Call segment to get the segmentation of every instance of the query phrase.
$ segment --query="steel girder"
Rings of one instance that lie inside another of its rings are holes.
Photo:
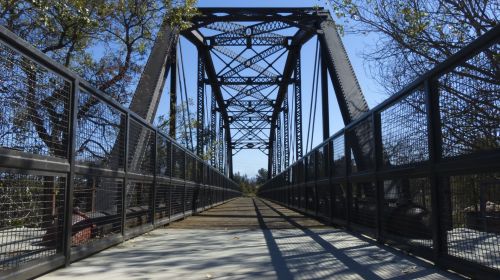
[[[225,148],[223,132],[224,128],[223,119],[222,114],[219,114],[219,121],[218,138],[218,142],[216,146],[218,150],[218,165],[219,171],[224,172],[224,146]]]
[[[281,172],[282,162],[282,133],[281,135],[282,128],[281,121],[281,117],[278,117],[277,131],[276,153],[276,172],[279,174]]]
[[[324,78],[328,70],[337,96],[345,124],[354,120],[367,110],[367,106],[331,17],[326,11],[313,8],[200,8],[201,13],[192,19],[193,27],[182,33],[198,47],[199,52],[206,56],[206,82],[212,86],[217,105],[224,128],[225,137],[224,141],[227,146],[226,165],[230,168],[233,153],[230,148],[237,150],[249,143],[249,138],[263,140],[259,144],[259,149],[267,145],[271,168],[273,155],[277,155],[273,150],[279,147],[285,165],[289,165],[289,123],[287,95],[289,85],[294,84],[295,101],[293,105],[295,110],[294,120],[296,124],[294,133],[297,147],[297,158],[302,157],[300,50],[302,45],[314,36],[318,34],[321,42],[322,64],[322,88],[324,119],[323,123],[327,124],[328,102],[328,81]],[[278,71],[265,59],[288,53],[283,71]],[[211,54],[224,61],[223,69],[217,72]],[[293,36],[277,33],[281,30],[292,27],[298,29]],[[204,28],[218,31],[220,34],[202,36]],[[243,55],[247,48],[255,52],[249,59]],[[247,68],[256,72],[255,77],[243,73]],[[246,48],[242,51],[234,51],[226,46]],[[274,85],[278,88],[277,93],[268,93]],[[328,135],[329,131],[326,127],[323,132],[324,136]],[[281,142],[275,144],[277,133]],[[255,50],[257,45],[268,46]],[[241,24],[235,22],[248,22],[251,24]],[[267,135],[268,141],[261,135]],[[258,65],[265,61],[265,66]],[[235,129],[232,135],[230,128]],[[280,50],[286,51],[279,55]],[[263,129],[270,131],[264,133]],[[227,58],[221,58],[218,54]],[[278,120],[283,117],[283,121]]]
[[[320,23],[321,32],[319,35],[323,57],[325,63],[331,78],[337,99],[344,123],[346,125],[357,119],[370,110],[362,92],[358,81],[356,77],[334,22],[328,14],[328,18]],[[355,157],[356,163],[360,168],[364,168],[370,157],[372,136],[368,125],[365,129],[359,129],[349,134],[348,138]]]
[[[301,70],[300,55],[298,55],[297,60],[295,64],[294,76],[296,81],[294,85],[295,103],[295,114],[294,118],[295,122],[296,157],[298,159],[303,156],[302,131],[302,93],[301,74]]]
[[[204,44],[204,37],[196,30],[184,30],[181,34],[198,48],[198,55],[204,57],[204,63],[205,73],[209,81],[213,94],[215,98],[221,115],[223,119],[224,129],[224,137],[226,144],[226,164],[232,164],[232,152],[230,142],[231,144],[231,135],[229,123],[229,118],[226,107],[224,104],[224,100],[223,95],[219,86],[216,82],[217,80],[217,76],[213,61],[210,55],[210,48]],[[232,177],[232,168],[230,165],[228,169],[229,172],[228,176]]]
[[[226,77],[234,75],[242,70],[247,66],[257,72],[261,73],[267,77],[273,77],[277,75],[266,70],[256,63],[273,54],[285,48],[281,46],[273,46],[264,52],[256,55],[250,58],[247,58],[242,55],[235,52],[230,49],[223,47],[217,46],[212,49],[232,59],[232,61],[236,61],[241,64],[237,67],[232,69],[223,74],[224,77]],[[230,67],[227,63],[223,70]]]
[[[220,86],[225,85],[279,85],[283,82],[280,76],[270,77],[260,77],[262,76],[253,77],[249,76],[245,77],[238,76],[240,77],[226,77],[222,76],[224,77],[219,77],[218,81],[214,82]],[[208,80],[205,82],[209,82]]]
[[[284,165],[284,169],[286,169],[289,165],[290,164],[289,160],[290,156],[289,129],[289,116],[288,112],[289,108],[288,103],[288,97],[286,94],[285,96],[283,108],[283,132],[284,136],[283,141],[284,141],[283,146]]]
[[[216,131],[217,133],[216,125],[217,119],[217,115],[216,100],[212,93],[211,104],[210,113],[211,117],[210,132],[210,149],[215,149],[217,138]],[[211,151],[211,164],[212,166],[217,167],[216,155],[216,151]]]
[[[325,62],[330,74],[338,101],[342,116],[346,125],[356,119],[369,110],[368,106],[361,89],[340,37],[338,34],[336,26],[329,15],[328,19],[321,22],[320,27],[322,32],[319,35],[321,45],[321,49],[324,55]]]
[[[151,52],[138,83],[129,108],[149,123],[153,123],[163,90],[164,84],[170,70],[172,67],[173,79],[175,79],[176,46],[178,38],[178,29],[172,29],[165,18],[161,26],[152,48]],[[138,131],[129,132],[128,137],[131,138],[129,150],[131,154],[129,168],[134,169],[139,163],[146,150],[146,143],[157,139],[151,139],[152,136],[149,130],[143,128]],[[117,152],[120,147],[116,146],[113,149],[113,153]],[[121,130],[119,136],[123,139],[125,136]]]
[[[196,151],[198,156],[202,157],[204,152],[204,148],[203,143],[204,143],[203,134],[204,127],[205,97],[204,86],[205,88],[204,80],[205,74],[204,59],[204,55],[198,55],[197,81],[197,117],[196,130],[197,140]]]
[[[305,29],[301,29],[295,34],[290,47],[285,65],[282,76],[284,81],[288,82],[292,79],[292,75],[296,70],[296,66],[298,59],[300,55],[301,46],[311,38],[315,33]],[[278,93],[275,104],[275,108],[272,115],[271,120],[271,130],[270,134],[269,145],[270,149],[272,149],[274,142],[274,138],[276,126],[276,120],[280,112],[281,105],[285,99],[288,92],[288,83],[283,83],[280,87]],[[270,158],[268,166],[271,167],[271,160]],[[269,171],[269,176],[271,175]],[[294,105],[297,106],[297,103]]]
[[[153,46],[149,57],[140,78],[129,108],[147,121],[151,123],[153,122],[158,106],[165,82],[167,76],[175,58],[175,53],[178,36],[178,31],[170,27],[166,20],[165,20],[161,27]]]

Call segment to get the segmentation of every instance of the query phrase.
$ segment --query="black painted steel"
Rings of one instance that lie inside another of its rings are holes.
[[[352,122],[281,173],[270,180],[259,189],[259,196],[271,199],[292,208],[363,233],[428,259],[441,266],[452,269],[478,279],[497,279],[500,274],[500,138],[500,83],[498,73],[498,59],[500,27],[495,27],[461,50],[370,111],[352,114],[352,109],[345,108],[352,116]],[[330,210],[321,210],[331,196]],[[322,173],[323,167],[329,165],[326,180]],[[326,149],[329,157],[321,156]]]
[[[94,88],[71,71],[58,64],[4,28],[0,26],[0,72],[2,83],[1,95],[0,140],[0,183],[1,187],[0,220],[0,278],[32,278],[170,222],[191,215],[196,201],[206,201],[201,205],[206,209],[240,195],[238,185],[172,140],[135,113],[119,104],[104,93]],[[209,190],[201,195],[199,189]]]

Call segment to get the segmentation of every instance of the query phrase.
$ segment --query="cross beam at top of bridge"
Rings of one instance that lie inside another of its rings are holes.
[[[180,33],[198,48],[199,55],[204,57],[205,62],[202,83],[211,85],[216,104],[215,113],[220,114],[224,122],[225,138],[228,148],[226,156],[230,158],[242,148],[268,149],[269,162],[278,159],[286,159],[287,164],[291,153],[288,149],[293,146],[297,152],[297,158],[302,155],[302,122],[300,74],[297,70],[302,46],[316,35],[320,43],[324,71],[329,71],[345,124],[349,123],[362,113],[368,111],[368,107],[337,32],[336,27],[328,11],[321,8],[308,7],[300,8],[218,8],[199,8],[199,14],[191,18],[192,26]],[[293,113],[294,129],[292,133],[288,131],[282,133],[277,128],[293,129],[288,125],[289,111]],[[289,86],[294,86],[295,98],[289,98]],[[198,115],[202,116],[203,107],[199,101]],[[198,118],[198,124],[203,127],[204,118]],[[288,144],[291,138],[296,140],[292,146]],[[273,150],[274,145],[281,151]],[[328,95],[328,89],[323,91]],[[328,98],[321,98],[327,102]],[[328,108],[327,104],[321,108]],[[261,141],[256,144],[255,139]],[[276,146],[275,141],[280,141]]]

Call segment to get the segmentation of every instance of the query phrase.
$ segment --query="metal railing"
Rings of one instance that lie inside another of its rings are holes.
[[[240,195],[239,187],[232,181],[136,115],[64,67],[58,64],[4,28],[0,28],[0,278],[31,278],[168,223],[214,206]]]
[[[500,274],[500,88],[499,49],[500,27],[497,26],[457,53],[331,137],[259,189],[259,195],[319,218],[370,235],[379,241],[393,245],[478,279],[497,279]]]

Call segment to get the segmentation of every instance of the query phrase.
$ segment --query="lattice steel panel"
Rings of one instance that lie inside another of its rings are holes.
[[[122,179],[82,176],[76,176],[74,182],[73,224],[72,233],[72,246],[76,246],[92,242],[95,240],[101,239],[113,234],[117,234],[121,233],[121,224],[123,181]]]
[[[307,206],[307,204],[306,187],[304,185],[300,185],[298,188],[299,196],[299,208],[305,210]]]
[[[306,207],[305,205],[306,210],[311,211],[309,212],[314,212],[316,207],[316,194],[314,185],[309,185],[305,187],[304,187],[306,202]]]
[[[316,179],[316,169],[315,154],[314,152],[307,156],[306,157],[305,161],[306,163],[306,181],[315,181]]]
[[[171,193],[172,191],[171,198],[171,203],[172,205],[171,210],[171,214],[174,215],[183,213],[184,209],[184,186],[182,185],[173,185],[171,188]]]
[[[475,174],[449,177],[449,184],[450,192],[449,196],[451,207],[448,212],[446,209],[441,209],[442,217],[444,226],[447,226],[448,254],[484,265],[495,269],[500,270],[500,173],[490,173],[486,174]],[[449,205],[446,202],[442,205]]]
[[[318,197],[318,214],[323,217],[326,218],[330,218],[331,200],[331,192],[332,188],[328,182],[324,182],[326,183],[318,183],[317,187]]]
[[[383,151],[383,165],[393,167],[418,163],[429,159],[428,142],[428,135],[425,99],[425,92],[422,90],[416,90],[400,101],[381,112],[381,132]]]
[[[372,228],[376,227],[375,226],[376,216],[376,191],[375,184],[371,182],[364,183],[352,183],[352,202],[350,210],[351,219],[354,223]]]
[[[500,86],[498,74],[498,61],[499,45],[497,44],[485,52],[479,54],[459,67],[454,68],[453,72],[442,76],[439,80],[440,107],[443,145],[443,157],[451,157],[469,154],[482,151],[500,149]]]
[[[316,175],[315,175],[317,179],[325,178],[329,176],[329,172],[328,167],[329,167],[328,156],[328,146],[326,145],[318,148],[316,154],[317,167],[316,170]]]
[[[78,115],[76,139],[76,163],[108,169],[116,169],[123,168],[124,164],[125,130],[125,115],[115,108],[104,103],[91,94],[81,90],[78,100]]]
[[[405,179],[390,180],[384,181],[384,201],[382,211],[382,215],[383,219],[382,228],[385,233],[392,235],[404,240],[410,244],[432,247],[432,230],[431,217],[432,215],[430,183],[428,178],[403,178]]]
[[[346,174],[345,150],[344,138],[343,134],[333,140],[333,147],[332,152],[333,150],[333,175],[337,177],[338,176],[345,176]]]
[[[298,186],[295,186],[291,187],[292,196],[293,196],[292,206],[297,207],[297,208],[300,207],[300,195]]]
[[[155,143],[155,134],[153,130],[144,126],[138,122],[130,118],[129,128],[128,153],[128,171],[131,172],[146,175],[154,175]]]
[[[173,172],[172,176],[176,178],[183,179],[185,178],[185,163],[186,165],[185,158],[185,153],[182,149],[177,146],[173,145],[173,164],[172,169],[173,167]]]
[[[346,185],[344,184],[332,184],[332,189],[334,197],[333,206],[332,204],[333,210],[333,217],[339,219],[345,220],[346,219],[347,207],[347,192]]]
[[[205,207],[207,202],[207,187],[205,186],[200,186],[199,189],[199,207]]]
[[[135,181],[130,181],[126,188],[126,228],[131,228],[149,223],[151,223],[152,195],[152,183],[147,183]]]
[[[71,89],[71,83],[63,78],[26,57],[19,54],[0,41],[0,105],[0,147],[41,155],[63,158],[67,157],[69,113],[69,104]]]
[[[198,163],[194,157],[188,154],[187,156],[186,154],[186,179],[187,181],[196,182],[198,178],[197,175],[198,177],[197,167]]]
[[[28,175],[19,174],[19,171],[6,172],[0,170],[0,271],[14,268],[29,261],[42,259],[57,254],[61,249],[62,239],[63,215],[66,181],[64,177],[58,176]]]
[[[165,137],[158,135],[157,140],[158,145],[157,148],[157,176],[162,177],[170,177],[172,173],[172,159],[171,142]]]
[[[186,211],[192,210],[193,208],[193,202],[194,188],[196,187],[190,186],[186,186],[185,201],[185,207]]]
[[[160,220],[164,218],[168,218],[170,215],[170,184],[169,184],[165,182],[158,182],[156,186],[156,199],[155,203],[156,211],[156,215],[155,219]]]
[[[348,132],[348,144],[351,149],[353,153],[353,157],[351,159],[351,172],[355,172],[369,170],[374,168],[375,159],[374,148],[374,130],[372,121],[371,117],[357,124],[354,128]]]

